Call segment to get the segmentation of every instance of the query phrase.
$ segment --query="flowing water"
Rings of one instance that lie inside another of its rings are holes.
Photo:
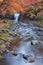
[[[43,50],[43,28],[40,27],[31,23],[17,23],[17,25],[13,27],[12,30],[14,30],[16,35],[17,34],[18,37],[21,38],[21,41],[19,42],[20,44],[19,47],[16,47],[16,51],[19,54],[16,56],[15,55],[11,54],[11,52],[7,53],[5,56],[5,58],[6,60],[5,61],[6,61],[6,65],[43,65],[43,51],[42,50]],[[31,62],[28,62],[28,60],[27,61],[23,58],[23,53],[24,55],[32,56],[32,58],[34,58],[34,61],[31,63]],[[33,41],[37,41],[38,44],[35,45],[31,45],[31,41],[33,40]],[[15,51],[15,47],[13,48],[13,51]],[[18,43],[18,42],[16,44]],[[41,47],[42,47],[42,48]],[[41,48],[41,49],[40,49]]]

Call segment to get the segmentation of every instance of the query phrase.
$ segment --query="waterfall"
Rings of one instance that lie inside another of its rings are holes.
[[[17,23],[18,21],[18,20],[20,13],[15,13],[14,16],[14,22]]]

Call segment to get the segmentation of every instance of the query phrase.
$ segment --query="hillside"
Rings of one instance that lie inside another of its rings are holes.
[[[20,12],[18,11],[25,12],[25,10],[29,8],[31,6],[42,1],[43,0],[24,0],[26,1],[22,0],[17,0],[19,1],[15,0],[0,0],[0,15],[5,15],[7,11],[8,12],[11,12],[9,13],[14,14],[16,12]]]

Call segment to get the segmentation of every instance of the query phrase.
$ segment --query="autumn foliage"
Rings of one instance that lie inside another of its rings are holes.
[[[0,15],[2,13],[4,16],[6,13],[7,12],[11,12],[9,13],[13,14],[16,12],[20,12],[18,11],[25,12],[25,9],[29,6],[30,6],[39,2],[41,2],[41,0],[24,0],[26,1],[22,0],[0,0]]]

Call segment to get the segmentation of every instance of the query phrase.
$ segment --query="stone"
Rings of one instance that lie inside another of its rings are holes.
[[[36,45],[40,42],[37,40],[32,40],[31,43],[31,45]]]
[[[24,55],[23,53],[23,58],[24,58],[26,63],[30,63],[35,62],[35,57],[31,55]]]

